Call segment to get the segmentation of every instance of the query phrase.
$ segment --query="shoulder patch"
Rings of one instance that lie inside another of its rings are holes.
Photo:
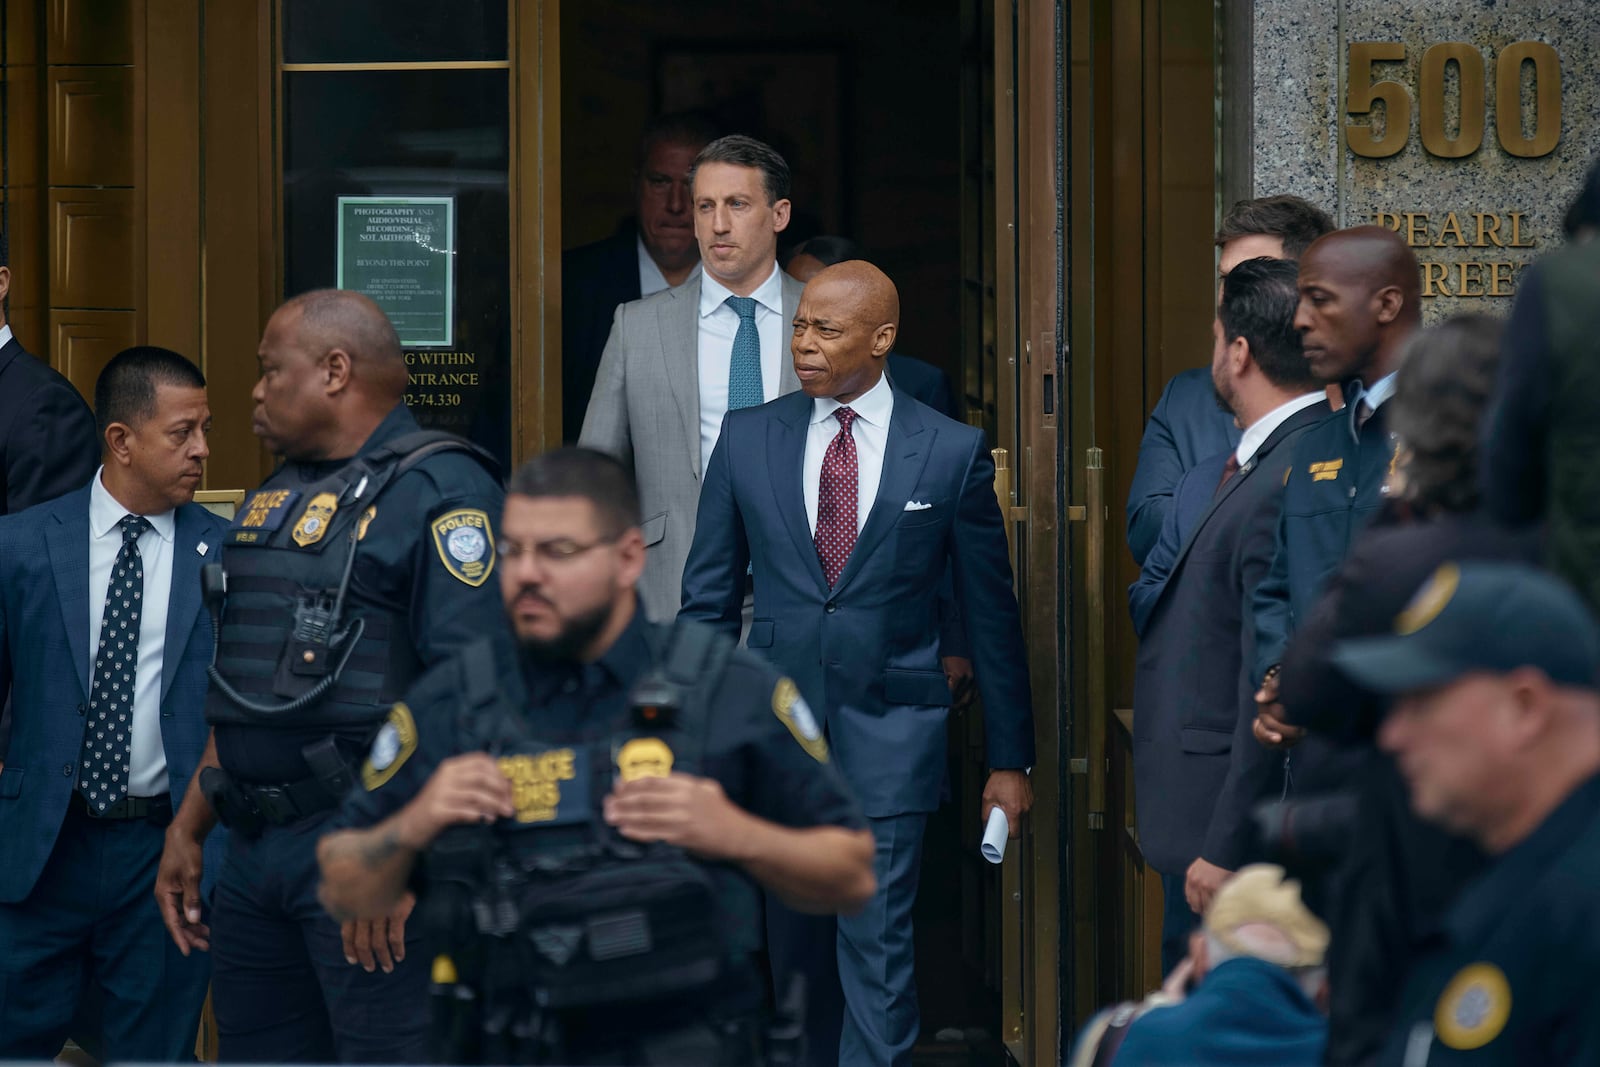
[[[433,537],[439,557],[448,571],[464,584],[475,587],[483,585],[494,569],[495,553],[492,531],[487,514],[480,509],[456,509],[438,517],[432,524]]]
[[[772,710],[804,750],[816,761],[826,763],[829,759],[828,746],[818,722],[793,681],[786,677],[781,677],[774,689],[772,696]]]
[[[417,748],[418,736],[413,716],[405,703],[395,703],[388,718],[375,737],[362,768],[362,782],[367,791],[374,791],[390,780]]]
[[[1490,1043],[1502,1032],[1509,1018],[1512,1005],[1511,989],[1504,973],[1494,964],[1479,962],[1465,967],[1452,978],[1437,1002],[1434,1023],[1438,1038],[1449,1048],[1465,1051],[1478,1049]]]

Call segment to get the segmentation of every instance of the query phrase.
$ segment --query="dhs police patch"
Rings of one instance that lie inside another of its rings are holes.
[[[477,509],[456,509],[433,520],[432,531],[439,558],[452,575],[469,586],[479,587],[488,579],[494,567],[495,555],[492,531],[486,513]]]

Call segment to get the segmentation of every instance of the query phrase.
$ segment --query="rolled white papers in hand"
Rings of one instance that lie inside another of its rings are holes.
[[[993,864],[1000,864],[1003,860],[1010,829],[1008,820],[1003,809],[997,805],[990,812],[980,846],[980,853],[985,860]]]

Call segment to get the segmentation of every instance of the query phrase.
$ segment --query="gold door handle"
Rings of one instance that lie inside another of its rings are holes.
[[[1088,719],[1087,756],[1083,765],[1088,777],[1088,824],[1091,829],[1104,829],[1106,805],[1108,685],[1106,608],[1106,539],[1105,472],[1103,449],[1092,447],[1086,451],[1085,476],[1085,505],[1068,509],[1068,521],[1085,521],[1085,600],[1087,611],[1087,705]]]

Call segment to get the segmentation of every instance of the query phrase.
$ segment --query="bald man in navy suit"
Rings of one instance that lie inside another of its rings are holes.
[[[814,1063],[908,1065],[918,1030],[911,923],[926,817],[939,803],[946,758],[946,721],[953,694],[939,659],[938,595],[948,572],[967,628],[984,708],[989,776],[977,820],[999,806],[1016,834],[1033,798],[1025,771],[1034,761],[1034,731],[1025,652],[1003,521],[993,489],[993,467],[982,431],[948,419],[896,389],[883,374],[898,327],[898,296],[891,281],[870,264],[850,260],[821,272],[807,285],[795,315],[790,348],[802,391],[727,415],[707,470],[683,585],[683,616],[703,620],[737,637],[747,573],[753,574],[754,617],[747,644],[793,677],[816,716],[797,728],[823,734],[842,773],[856,792],[876,838],[878,892],[862,914],[837,919],[837,973],[846,1002],[841,1035],[832,1049],[818,1026],[807,1029]],[[769,901],[769,929],[779,987],[796,932],[772,921],[785,915]],[[813,986],[833,976],[814,972]]]

